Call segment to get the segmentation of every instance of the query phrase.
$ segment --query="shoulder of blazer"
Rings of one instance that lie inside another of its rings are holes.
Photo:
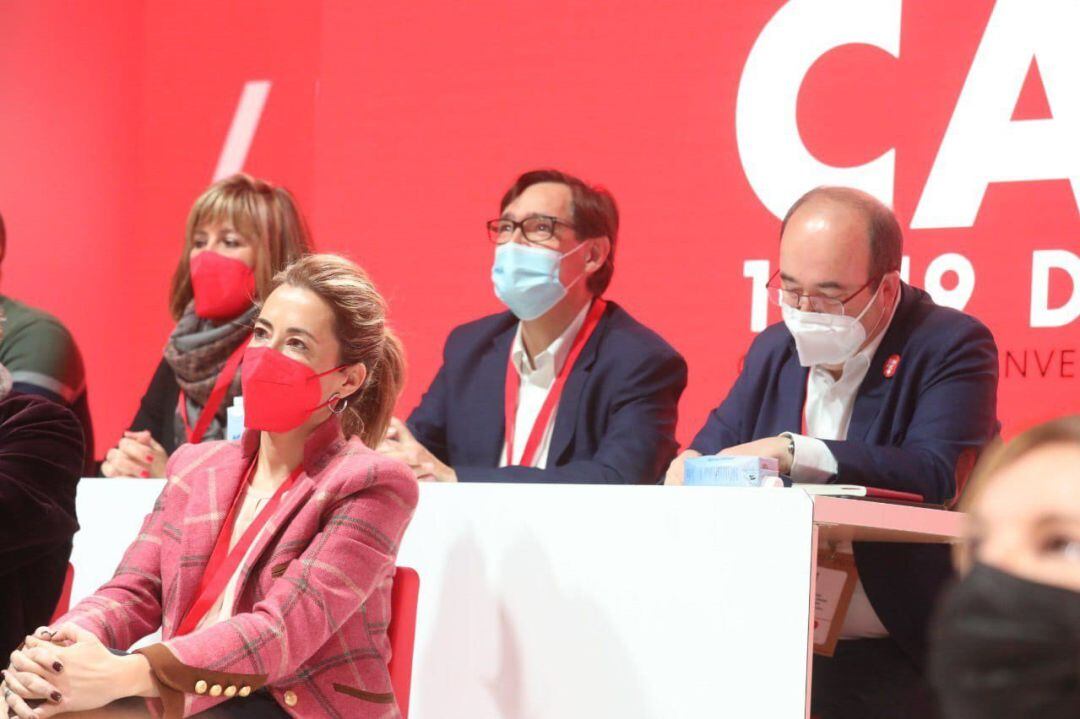
[[[205,481],[211,469],[239,468],[243,463],[243,455],[239,441],[216,440],[193,444],[183,444],[169,457],[166,467],[166,476],[169,487],[179,487],[186,494],[190,495],[193,486]]]
[[[181,471],[188,470],[194,465],[215,467],[225,463],[233,463],[242,461],[242,453],[240,441],[212,440],[193,444],[187,443],[180,446],[169,458],[167,470],[174,471]]]
[[[753,339],[746,353],[744,366],[748,367],[782,362],[794,355],[796,351],[793,338],[785,323],[781,321],[768,326]]]
[[[51,506],[63,509],[74,518],[74,502],[77,484],[81,474],[83,449],[83,435],[82,428],[73,412],[64,406],[43,397],[13,391],[0,401],[0,476],[5,476],[4,483],[28,484],[31,488],[29,495]]]
[[[622,351],[639,355],[643,354],[652,358],[665,359],[682,356],[662,336],[636,319],[625,309],[613,301],[608,301],[608,308],[604,320],[602,341],[606,344],[615,345]]]
[[[45,431],[44,437],[56,430],[54,438],[65,444],[74,439],[82,437],[82,430],[74,413],[65,406],[39,395],[22,393],[13,389],[7,396],[0,398],[0,426],[5,430],[16,430],[39,428]]]
[[[449,334],[444,347],[444,359],[466,355],[478,348],[482,349],[487,347],[498,337],[516,327],[518,320],[513,314],[508,311],[483,317],[455,327]]]
[[[988,327],[977,318],[959,310],[935,304],[927,292],[905,284],[900,308],[889,331],[903,332],[904,338],[903,343],[907,351],[951,354],[954,348],[969,345],[973,342],[983,342],[996,349],[996,344]]]
[[[394,492],[408,507],[414,507],[418,500],[418,484],[410,468],[405,464],[368,448],[359,438],[354,436],[345,441],[313,479],[322,488],[338,497],[342,497],[377,488]]]

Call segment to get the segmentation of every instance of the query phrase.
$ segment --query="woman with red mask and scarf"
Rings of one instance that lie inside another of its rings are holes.
[[[224,438],[227,408],[240,393],[240,359],[256,313],[255,302],[265,298],[274,274],[309,251],[308,233],[295,201],[287,190],[240,173],[211,185],[196,201],[189,214],[183,252],[172,282],[169,308],[177,323],[129,430],[106,455],[101,472],[108,477],[163,477],[167,458],[181,444]]]
[[[246,430],[242,440],[183,445],[168,461],[169,481],[110,581],[50,627],[39,628],[13,656],[0,685],[0,694],[16,717],[44,719],[64,713],[83,718],[157,715],[248,718],[297,717],[399,718],[388,671],[390,595],[398,546],[418,500],[417,484],[408,466],[373,450],[385,436],[405,373],[402,347],[386,323],[384,302],[362,270],[340,257],[312,254],[282,272],[258,314],[242,370]],[[127,654],[124,650],[161,627],[163,641]]]

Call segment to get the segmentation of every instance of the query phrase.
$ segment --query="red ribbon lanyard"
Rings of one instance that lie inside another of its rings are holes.
[[[240,501],[251,481],[255,465],[254,460],[247,470],[245,478],[233,500],[231,508],[221,529],[197,589],[194,601],[175,631],[175,636],[186,635],[194,629],[215,603],[234,573],[256,537],[273,515],[280,504],[283,496],[292,486],[303,470],[303,464],[296,468],[276,491],[270,500],[254,519],[233,548],[229,549]]]
[[[199,443],[203,437],[234,379],[248,342],[246,339],[233,352],[226,361],[221,370],[210,395],[193,429],[188,421],[187,403],[184,395],[181,390],[178,402],[178,408],[190,443]]]
[[[800,434],[803,436],[809,436],[806,416],[809,397],[809,391],[810,387],[811,375],[813,368],[809,368],[808,373],[806,387],[806,392],[804,396],[804,403],[801,415],[801,430]]]
[[[607,305],[606,301],[598,298],[594,302],[587,315],[584,323],[575,337],[565,362],[548,393],[537,417],[529,433],[520,462],[521,466],[534,466],[538,449],[553,412],[558,403],[565,384],[580,353],[598,325]],[[506,462],[507,466],[513,466],[513,444],[520,386],[520,378],[513,361],[513,353],[512,348],[506,375],[505,394],[505,432]]]

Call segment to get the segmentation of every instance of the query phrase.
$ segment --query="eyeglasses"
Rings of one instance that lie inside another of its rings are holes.
[[[489,239],[494,243],[500,245],[511,241],[516,230],[520,227],[524,240],[531,244],[546,244],[554,237],[556,225],[562,225],[571,229],[575,229],[574,225],[552,216],[535,215],[518,222],[503,218],[491,220],[486,223]]]
[[[810,312],[837,315],[845,315],[845,305],[873,284],[881,280],[883,275],[872,277],[867,282],[845,298],[834,298],[817,295],[807,295],[783,288],[779,283],[780,270],[776,270],[766,285],[770,302],[776,306],[785,307],[801,308],[805,302]]]

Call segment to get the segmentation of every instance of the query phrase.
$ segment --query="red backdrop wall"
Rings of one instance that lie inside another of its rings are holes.
[[[561,167],[612,189],[624,215],[610,297],[665,335],[690,361],[690,383],[681,406],[680,437],[685,443],[728,389],[745,348],[765,319],[754,287],[775,264],[779,207],[798,192],[826,181],[863,185],[894,205],[905,228],[910,281],[984,319],[997,335],[1002,356],[1001,413],[1008,433],[1040,418],[1077,410],[1080,337],[1080,81],[1080,57],[1066,31],[1080,20],[1070,3],[807,0],[622,2],[610,1],[356,3],[352,2],[0,2],[0,209],[8,223],[9,247],[0,290],[59,314],[74,332],[85,356],[100,453],[113,443],[133,414],[171,327],[165,299],[190,202],[213,178],[243,94],[270,82],[265,104],[239,142],[244,170],[291,187],[305,207],[319,250],[347,253],[369,270],[391,303],[393,321],[407,344],[411,369],[400,412],[411,410],[436,370],[445,334],[456,324],[499,309],[488,280],[492,252],[482,230],[504,188],[522,169]]]

